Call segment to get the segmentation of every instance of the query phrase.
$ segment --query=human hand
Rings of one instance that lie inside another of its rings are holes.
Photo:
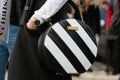
[[[36,27],[35,22],[37,19],[35,17],[31,17],[27,23],[26,25],[28,29],[33,29],[31,30],[37,29],[37,25]]]

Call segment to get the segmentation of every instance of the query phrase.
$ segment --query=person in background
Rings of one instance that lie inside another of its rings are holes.
[[[108,38],[107,36],[106,45],[106,52],[107,62],[107,66],[106,71],[108,74],[112,72],[113,72],[112,58],[113,54],[113,40],[109,39]],[[107,15],[108,17],[106,23],[106,33],[108,33],[110,26],[111,21],[112,23],[113,15],[113,0],[110,0],[110,2],[108,8]],[[116,2],[117,0],[114,1]],[[115,5],[115,4],[114,3],[114,5]]]
[[[98,52],[98,53],[101,59],[100,60],[100,61],[105,62],[107,62],[106,53],[106,26],[107,16],[108,18],[107,13],[109,4],[108,1],[104,0],[104,2],[103,0],[99,7],[100,17],[100,22],[101,34],[99,38],[99,42],[98,49],[99,47]]]
[[[103,1],[99,9],[100,11],[100,19],[101,31],[105,33],[106,31],[105,27],[107,19],[107,15],[108,5],[109,5],[108,1]]]
[[[15,2],[16,1],[12,0],[12,6],[11,10],[10,23],[11,24],[10,27],[9,35],[9,39],[8,43],[7,43],[0,41],[0,80],[6,80],[4,79],[6,70],[6,66],[8,63],[8,59],[12,50],[13,46],[14,43],[19,29],[18,25],[18,21],[16,11],[16,9],[14,9],[16,5],[15,6]]]
[[[86,24],[90,26],[90,27],[93,31],[94,34],[96,35],[96,34],[100,35],[100,14],[99,9],[97,5],[91,4],[93,1],[94,0],[84,0],[83,5],[84,3],[83,17],[84,20]]]
[[[118,61],[119,61],[120,57],[120,52],[119,49],[120,51],[119,47],[120,49],[119,44],[120,44],[119,41],[119,36],[117,34],[119,34],[119,32],[115,33],[116,31],[117,30],[113,30],[114,27],[119,26],[119,25],[114,26],[116,25],[114,23],[115,19],[120,15],[117,15],[120,9],[119,8],[119,2],[118,1],[120,0],[111,0],[109,4],[108,13],[108,17],[106,26],[107,36],[107,44],[106,42],[107,46],[107,52],[108,62],[108,66],[106,70],[107,73],[111,73],[115,75],[119,73],[120,71],[119,66],[120,68],[120,65]],[[111,35],[111,31],[116,34],[116,35],[112,34]],[[119,29],[118,27],[117,31],[118,29]]]

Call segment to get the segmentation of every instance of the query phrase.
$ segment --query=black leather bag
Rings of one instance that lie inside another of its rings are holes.
[[[68,74],[77,75],[86,71],[91,67],[97,54],[97,47],[95,37],[91,29],[84,23],[78,20],[74,19],[66,19],[61,21],[60,21],[56,23],[52,26],[50,27],[42,34],[41,35],[39,39],[38,45],[39,55],[41,63],[46,65],[49,69],[59,74]]]

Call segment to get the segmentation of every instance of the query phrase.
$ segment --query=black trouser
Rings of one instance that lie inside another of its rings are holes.
[[[108,62],[108,66],[111,66],[113,69],[113,74],[117,74],[120,73],[120,61],[119,63],[120,59],[120,38],[113,40],[107,40],[107,52]]]
[[[113,46],[113,54],[112,58],[113,66],[114,70],[113,71],[114,74],[120,73],[120,61],[119,63],[120,59],[120,38],[119,38],[115,40]]]
[[[106,50],[107,54],[106,54],[108,66],[112,66],[111,67],[113,66],[112,63],[113,50],[113,46],[114,40],[107,40],[106,43]]]

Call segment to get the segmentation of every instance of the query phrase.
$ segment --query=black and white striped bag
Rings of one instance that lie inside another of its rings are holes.
[[[88,70],[92,65],[97,54],[97,46],[96,42],[95,37],[91,29],[84,23],[78,20],[74,19],[65,19],[67,20],[63,20],[59,22],[58,22],[51,27],[44,33],[40,36],[39,43],[38,48],[39,46],[39,55],[43,57],[48,68],[56,72],[57,73],[75,74],[79,74],[84,72]]]

